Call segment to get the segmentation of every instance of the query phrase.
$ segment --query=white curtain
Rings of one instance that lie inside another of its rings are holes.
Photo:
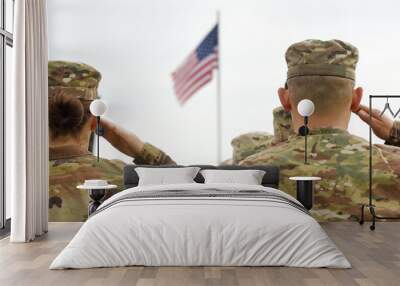
[[[6,146],[10,160],[9,164],[10,170],[11,204],[11,231],[10,242],[26,242],[30,241],[46,232],[48,228],[48,79],[48,58],[47,33],[46,0],[16,0],[15,5],[14,40],[14,56],[13,89],[10,105],[12,106],[9,117],[10,125],[11,146]]]

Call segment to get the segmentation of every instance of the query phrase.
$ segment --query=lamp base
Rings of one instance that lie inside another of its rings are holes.
[[[88,216],[91,216],[92,212],[93,214],[101,204],[106,194],[107,190],[105,189],[90,189],[89,192],[89,196],[91,199],[91,200],[88,206]]]
[[[298,130],[298,132],[301,136],[305,136],[309,134],[309,128],[306,126],[305,125],[301,126]]]
[[[97,116],[96,118],[97,122],[95,132],[96,135],[100,136],[104,136],[104,128],[101,126],[100,121],[100,116]]]
[[[104,130],[100,125],[98,129],[96,129],[95,134],[99,136],[103,136],[104,134]]]
[[[103,136],[104,134],[104,129],[101,127],[100,122],[100,116],[97,116],[96,119],[97,122],[96,127],[95,133],[97,134],[97,162],[99,162],[99,149],[100,141],[99,143],[100,136]]]
[[[296,182],[297,186],[296,191],[296,196],[297,200],[301,202],[306,209],[308,210],[312,209],[314,200],[314,182],[311,180],[297,180]]]

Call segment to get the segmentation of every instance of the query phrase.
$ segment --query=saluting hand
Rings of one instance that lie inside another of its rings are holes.
[[[140,155],[144,147],[144,142],[135,134],[126,130],[112,122],[102,117],[100,123],[104,130],[103,137],[112,145],[118,150],[123,153],[133,158],[134,158]],[[93,122],[92,131],[94,131],[96,127],[96,122],[94,119]]]
[[[364,122],[371,126],[372,130],[375,135],[381,139],[385,140],[389,140],[390,132],[393,126],[393,121],[388,117],[384,115],[380,116],[380,111],[376,109],[372,109],[371,114],[371,123],[370,121],[369,108],[366,106],[360,105],[360,109],[359,110],[355,112]]]

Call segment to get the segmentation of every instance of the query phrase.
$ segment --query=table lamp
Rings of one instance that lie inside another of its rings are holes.
[[[300,127],[298,131],[300,135],[304,136],[305,138],[305,150],[304,163],[308,165],[307,158],[307,136],[309,132],[308,125],[308,117],[310,117],[314,112],[315,108],[314,104],[311,100],[307,99],[302,99],[298,104],[297,109],[299,114],[304,117],[304,125]]]
[[[104,129],[101,127],[100,122],[100,117],[106,112],[107,108],[106,104],[102,101],[98,99],[95,99],[90,105],[90,111],[92,115],[96,117],[96,130],[95,132],[97,136],[97,160],[99,163],[99,138],[104,135]]]

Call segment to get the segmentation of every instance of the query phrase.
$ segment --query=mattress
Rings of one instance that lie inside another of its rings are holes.
[[[114,267],[138,265],[151,266],[276,266],[311,267],[350,268],[350,264],[343,254],[320,226],[300,203],[292,197],[276,189],[262,186],[231,184],[192,184],[145,186],[131,188],[117,194],[105,201],[99,208],[83,225],[75,236],[50,265],[51,269],[106,267]]]

